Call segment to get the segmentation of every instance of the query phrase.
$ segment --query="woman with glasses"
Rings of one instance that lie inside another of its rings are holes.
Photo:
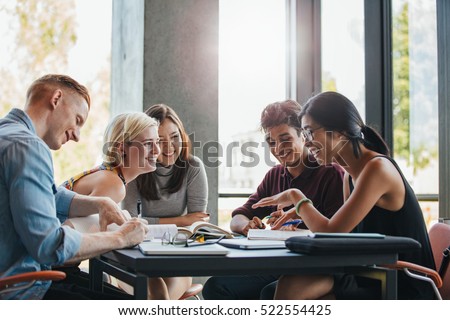
[[[254,205],[255,208],[276,205],[281,207],[295,205],[296,210],[283,215],[278,215],[274,225],[275,230],[290,219],[301,218],[312,232],[350,232],[379,233],[394,236],[411,237],[422,244],[421,250],[399,255],[399,259],[408,261],[434,269],[434,264],[426,227],[420,207],[414,193],[395,162],[389,155],[388,146],[375,130],[364,124],[357,110],[351,101],[339,93],[325,92],[312,97],[303,108],[299,116],[306,146],[320,164],[326,165],[337,163],[345,169],[346,173],[343,192],[345,201],[342,207],[330,218],[321,215],[310,200],[298,189],[289,189],[274,196],[263,199]],[[275,297],[279,299],[312,299],[331,298],[346,299],[377,298],[380,285],[366,279],[346,274],[305,276],[297,275],[285,275],[280,278]],[[430,299],[434,296],[431,287],[425,282],[408,277],[403,273],[398,273],[398,296],[402,299]]]
[[[271,154],[280,162],[269,170],[255,191],[246,201],[243,205],[233,210],[230,225],[232,231],[247,236],[250,229],[266,228],[265,219],[278,209],[276,206],[253,209],[252,205],[265,197],[277,194],[291,188],[297,188],[313,200],[317,209],[327,217],[331,217],[343,204],[342,188],[344,171],[338,165],[320,166],[308,153],[302,138],[298,116],[302,108],[300,104],[292,99],[268,104],[261,113],[260,126],[265,135],[267,144]],[[203,289],[203,298],[213,300],[229,300],[272,299],[275,291],[278,274],[259,276],[217,276],[209,278]],[[292,229],[299,228],[307,229],[304,223],[292,225]],[[291,210],[294,208],[284,208],[284,210]]]
[[[109,124],[104,134],[103,155],[103,161],[101,165],[81,173],[64,182],[63,186],[80,194],[95,196],[106,196],[118,203],[122,201],[126,194],[126,185],[140,175],[156,170],[157,157],[160,153],[158,130],[158,122],[154,119],[141,112],[119,114],[113,118]],[[177,288],[167,285],[166,278],[148,278],[149,299],[161,299],[178,298],[191,285]],[[131,287],[118,280],[119,287],[129,293]],[[168,282],[172,285],[173,279],[169,278]]]
[[[207,178],[204,166],[200,159],[192,155],[190,151],[191,147],[189,138],[179,117],[173,109],[162,103],[149,107],[145,112],[148,116],[157,119],[160,124],[158,132],[160,141],[161,152],[157,159],[156,170],[140,176],[134,181],[127,185],[127,194],[122,203],[122,208],[128,210],[132,216],[139,216],[145,219],[151,224],[174,224],[180,227],[190,225],[198,221],[209,221],[209,216],[206,212],[208,193],[208,187]],[[171,294],[171,298],[179,298],[191,284],[192,279],[188,277],[182,278],[166,278],[166,283],[170,291],[177,294]]]

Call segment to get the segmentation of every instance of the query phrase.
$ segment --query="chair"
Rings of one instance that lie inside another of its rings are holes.
[[[399,261],[394,265],[390,265],[386,267],[402,270],[410,277],[428,282],[433,288],[437,298],[441,300],[443,299],[450,300],[450,272],[447,270],[443,270],[440,275],[437,271],[412,263],[403,261]],[[436,267],[439,271],[439,266],[441,266],[445,250],[447,255],[450,254],[449,248],[450,244],[450,225],[442,223],[438,223],[433,225],[429,232],[429,236]]]
[[[200,300],[199,294],[200,294],[203,289],[203,285],[201,284],[191,284],[190,288],[187,289],[178,300],[186,300],[190,298],[195,298],[196,300]],[[117,282],[118,283],[113,285],[116,285],[120,289],[124,291],[129,294],[133,294],[132,287],[132,286],[126,283],[125,282],[114,278],[114,282],[111,283]]]
[[[185,300],[189,298],[193,297],[197,300],[200,300],[199,294],[202,290],[203,289],[203,285],[201,284],[195,283],[197,284],[192,284],[190,288],[186,290],[186,292],[178,299],[181,300]]]
[[[52,280],[56,281],[65,279],[66,275],[65,273],[60,271],[47,270],[45,271],[36,271],[24,273],[6,277],[0,278],[0,294],[2,294],[31,287],[36,281],[45,281]]]

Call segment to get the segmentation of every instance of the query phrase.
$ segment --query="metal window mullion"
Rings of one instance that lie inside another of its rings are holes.
[[[286,98],[288,99],[297,100],[297,81],[296,77],[297,73],[296,44],[296,39],[297,35],[296,30],[296,0],[286,0]]]
[[[296,64],[296,95],[297,101],[301,104],[305,103],[313,95],[321,92],[321,1],[313,0],[296,0]]]
[[[391,0],[383,0],[377,1],[369,0],[365,0],[364,6],[365,36],[365,71],[366,123],[375,127],[381,134],[392,151],[393,147],[393,133],[392,112],[393,114],[392,99],[393,86],[392,79],[392,17]]]
[[[450,157],[449,159],[450,151],[450,42],[449,38],[450,34],[450,1],[446,0],[437,0],[436,4],[437,18],[438,69],[438,87],[439,121],[439,212],[439,218],[446,218],[450,217]]]

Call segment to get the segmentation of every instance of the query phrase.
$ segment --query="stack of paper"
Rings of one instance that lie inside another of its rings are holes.
[[[307,236],[313,233],[309,230],[305,230],[301,229],[293,231],[287,231],[264,229],[250,229],[248,233],[248,239],[253,240],[285,240],[291,237],[298,236]]]
[[[261,249],[286,249],[285,241],[279,240],[250,240],[247,238],[238,238],[236,239],[224,239],[220,241],[221,245],[226,247],[240,249],[248,250]]]

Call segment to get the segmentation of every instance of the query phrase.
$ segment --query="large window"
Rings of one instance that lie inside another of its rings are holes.
[[[70,142],[59,151],[53,153],[56,184],[76,174],[91,167],[98,161],[101,154],[102,135],[109,119],[110,83],[111,19],[111,1],[68,0],[64,1],[54,0],[0,0],[0,36],[2,43],[0,50],[0,73],[2,77],[2,84],[0,88],[0,117],[2,117],[13,107],[24,108],[26,90],[33,80],[47,73],[58,73],[67,74],[88,87],[92,100],[91,110],[87,122],[81,132],[81,138],[79,143]]]
[[[219,190],[220,194],[241,193],[246,194],[254,191],[268,169],[276,163],[270,158],[268,148],[263,144],[264,136],[259,130],[260,114],[264,107],[270,103],[286,99],[286,16],[285,1],[275,0],[220,0],[219,11],[219,139],[224,153],[219,170]],[[219,198],[219,223],[227,228],[231,210],[243,204],[246,199]]]
[[[392,9],[393,41],[393,117],[394,135],[393,152],[395,158],[419,198],[433,200],[421,203],[425,219],[428,223],[438,218],[438,207],[437,198],[439,182],[438,159],[438,98],[437,67],[436,0],[394,0]]]
[[[0,0],[0,34],[3,44],[0,48],[0,71],[3,80],[0,89],[0,116],[4,116],[12,106],[23,107],[26,88],[32,80],[46,73],[67,73],[88,86],[93,98],[93,105],[79,143],[70,143],[54,155],[56,182],[60,182],[70,176],[95,164],[100,155],[102,134],[109,118],[111,7],[112,1],[66,0]],[[294,0],[219,0],[219,140],[222,151],[219,181],[219,221],[226,226],[232,210],[244,202],[245,198],[228,198],[226,194],[248,194],[253,192],[269,168],[275,164],[259,130],[260,113],[267,104],[285,99],[293,85],[287,72],[295,70],[288,57],[288,33],[296,28],[289,28],[287,17],[295,15],[296,11],[288,12],[288,4],[295,4]],[[436,0],[392,0],[393,132],[393,154],[420,199],[435,200],[421,203],[427,221],[437,219],[438,169],[438,106],[436,23]],[[365,99],[366,86],[364,68],[364,0],[321,0],[321,38],[322,90],[335,90],[349,96],[364,117],[366,112]],[[312,77],[306,73],[296,77]]]
[[[321,5],[321,18],[322,76],[322,91],[336,91],[348,97],[357,107],[363,118],[365,117],[365,87],[364,56],[364,1],[358,0],[322,0]]]

